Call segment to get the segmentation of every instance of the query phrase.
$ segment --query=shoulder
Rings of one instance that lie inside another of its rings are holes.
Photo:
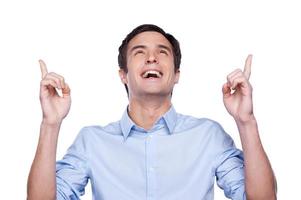
[[[232,145],[233,141],[231,137],[224,129],[220,123],[212,119],[201,117],[203,118],[199,118],[188,115],[178,114],[176,126],[175,131],[175,133],[187,133],[189,132],[194,134],[198,137],[204,139],[205,139],[214,143],[219,143],[219,145],[227,143],[227,144]]]
[[[181,114],[179,112],[177,115],[177,130],[183,131],[183,129],[198,129],[210,131],[218,130],[220,131],[224,131],[223,127],[217,121],[207,118],[201,117],[203,118],[198,118],[193,116]]]
[[[120,121],[115,121],[117,122],[112,122],[104,126],[98,125],[94,125],[84,126],[80,131],[78,135],[78,137],[89,137],[105,135],[120,135],[122,134],[120,126]]]

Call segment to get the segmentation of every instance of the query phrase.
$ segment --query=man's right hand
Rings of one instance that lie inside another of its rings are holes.
[[[46,65],[43,60],[39,60],[42,75],[42,79],[40,83],[40,101],[42,109],[43,115],[43,123],[50,125],[57,125],[61,124],[62,120],[66,117],[70,109],[71,103],[70,89],[68,85],[62,76],[57,74],[53,72],[48,73]],[[62,93],[61,97],[55,89],[61,89]]]

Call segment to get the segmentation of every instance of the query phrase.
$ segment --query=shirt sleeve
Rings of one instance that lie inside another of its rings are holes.
[[[217,138],[216,140],[218,144],[219,152],[218,156],[217,156],[215,172],[217,184],[220,188],[224,190],[225,196],[233,200],[246,200],[245,188],[244,167],[244,163],[243,152],[236,148],[233,140],[223,129],[219,124],[217,132]]]
[[[64,156],[62,160],[57,161],[56,166],[56,172],[57,194],[57,200],[75,200],[79,199],[83,195],[85,191],[85,187],[88,183],[89,175],[88,161],[86,151],[86,144],[84,136],[86,132],[84,127],[80,132],[74,142],[69,148],[67,152]]]

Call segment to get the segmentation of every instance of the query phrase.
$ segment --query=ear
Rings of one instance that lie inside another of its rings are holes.
[[[176,85],[179,81],[180,75],[180,70],[178,69],[175,73],[175,82],[174,82]]]
[[[127,84],[127,73],[123,70],[125,69],[119,69],[119,74],[121,81],[123,84]]]

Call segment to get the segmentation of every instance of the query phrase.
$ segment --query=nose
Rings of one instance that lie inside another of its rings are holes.
[[[147,64],[158,63],[158,60],[155,54],[150,52],[150,54],[149,52],[147,58],[146,62]]]

